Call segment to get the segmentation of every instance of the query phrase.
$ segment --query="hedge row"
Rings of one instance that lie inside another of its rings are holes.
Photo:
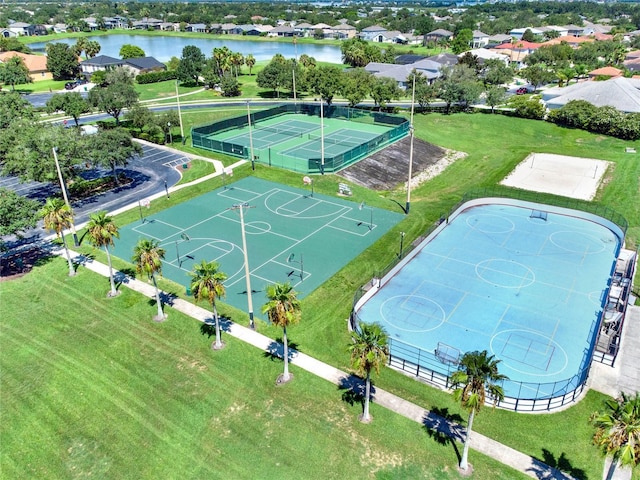
[[[572,128],[577,128],[626,140],[640,140],[640,113],[623,113],[610,106],[597,107],[584,100],[574,100],[559,109],[550,111],[546,119],[561,126]]]
[[[136,82],[140,84],[144,84],[155,83],[170,80],[175,80],[177,77],[175,71],[157,71],[155,72],[143,73],[136,76]]]

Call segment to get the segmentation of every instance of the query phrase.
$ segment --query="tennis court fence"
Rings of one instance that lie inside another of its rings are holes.
[[[326,118],[342,119],[357,123],[390,127],[387,131],[371,139],[359,143],[340,141],[329,136],[325,139],[328,144],[338,144],[354,147],[333,156],[305,158],[284,154],[271,148],[254,149],[255,161],[272,166],[276,166],[303,173],[313,173],[336,172],[407,135],[409,131],[409,121],[402,116],[341,106],[323,106],[321,113],[320,105],[300,103],[282,105],[251,113],[251,123],[256,128],[291,137],[315,139],[307,136],[305,132],[274,127],[257,127],[258,122],[270,118],[274,118],[289,114],[302,114],[318,118],[322,114]],[[191,128],[192,146],[241,158],[250,159],[251,153],[248,147],[210,138],[211,135],[249,126],[249,119],[246,114]]]

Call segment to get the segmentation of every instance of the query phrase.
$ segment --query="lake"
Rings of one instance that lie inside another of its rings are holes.
[[[280,53],[286,58],[293,58],[305,54],[320,62],[342,63],[340,47],[334,45],[300,44],[273,42],[242,40],[210,39],[167,36],[152,36],[129,34],[117,34],[113,35],[95,35],[87,38],[98,41],[102,47],[99,54],[119,58],[119,52],[122,45],[127,44],[135,45],[143,49],[147,56],[151,56],[162,62],[166,62],[173,56],[180,57],[185,46],[194,45],[200,48],[207,57],[211,57],[214,48],[220,48],[225,46],[234,52],[240,52],[245,56],[251,53],[257,61],[264,60],[270,60],[275,54]],[[33,50],[43,52],[45,48],[46,42],[38,42],[29,45]],[[77,40],[68,38],[53,41],[57,43],[75,44]]]

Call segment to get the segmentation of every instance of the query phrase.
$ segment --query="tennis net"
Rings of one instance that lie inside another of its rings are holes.
[[[326,143],[338,145],[351,146],[357,146],[367,142],[367,140],[363,140],[361,141],[350,139],[344,137],[328,136],[330,137],[324,136],[324,142]],[[311,140],[321,140],[322,136],[318,134],[309,134],[308,137]]]
[[[268,132],[286,136],[293,136],[301,138],[305,132],[303,131],[298,131],[294,129],[290,128],[282,128],[270,126],[255,126],[255,129]]]

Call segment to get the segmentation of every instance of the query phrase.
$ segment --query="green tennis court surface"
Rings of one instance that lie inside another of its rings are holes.
[[[189,273],[196,262],[216,260],[228,277],[225,283],[227,294],[224,301],[244,311],[248,310],[247,286],[245,274],[240,209],[231,207],[246,204],[243,210],[254,314],[259,317],[261,306],[266,302],[265,287],[270,283],[291,281],[302,298],[313,291],[364,250],[372,244],[403,218],[402,214],[374,208],[355,202],[311,193],[308,188],[294,188],[254,178],[247,178],[198,197],[122,228],[114,249],[115,255],[130,261],[134,246],[141,237],[157,239],[166,252],[163,268],[164,276],[186,287],[190,282]]]

